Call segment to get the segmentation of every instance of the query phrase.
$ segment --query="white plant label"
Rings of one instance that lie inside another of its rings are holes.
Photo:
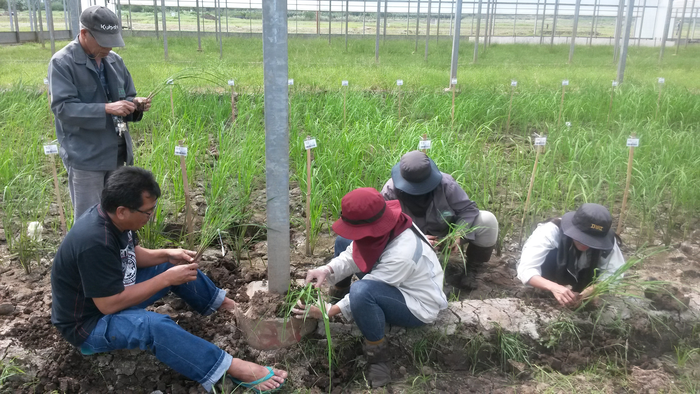
[[[459,82],[457,82],[457,78],[452,78],[451,81],[451,85],[455,85]]]
[[[546,144],[546,137],[536,137],[535,140],[534,145],[537,146],[545,146]]]
[[[513,87],[517,87],[518,82],[516,80],[512,80],[511,82],[511,86]]]
[[[567,127],[571,127],[571,122],[567,122],[569,121],[565,122],[565,124]]]
[[[400,79],[396,81],[397,86],[402,86],[404,82],[402,82],[404,81]]]
[[[44,84],[47,85],[49,84],[49,82],[48,78],[44,78],[43,81]]]
[[[188,150],[188,148],[183,146],[177,146],[176,145],[174,154],[177,156],[187,156]]]
[[[424,150],[431,149],[431,140],[420,140],[419,143],[418,149],[420,150]]]
[[[168,79],[166,82],[166,84],[171,85],[175,84],[174,83],[173,79]]]
[[[661,77],[659,78],[658,79],[658,83],[660,84],[664,84],[665,82],[665,78]]]
[[[54,144],[49,144],[51,145],[45,145],[43,146],[45,155],[59,154],[58,153],[58,146]]]
[[[235,81],[233,80],[228,80],[228,84],[229,86],[233,86],[235,85]]]
[[[342,82],[342,86],[349,86],[349,84],[347,80],[343,80]]]
[[[638,147],[639,145],[639,138],[628,138],[626,143],[627,147]]]
[[[288,84],[289,86],[293,86],[294,84],[294,79],[288,79]]]
[[[569,80],[563,80],[562,82],[562,86],[568,86],[569,84]]]
[[[612,87],[617,87],[618,85],[618,81],[612,81]]]
[[[306,139],[304,142],[305,149],[308,150],[312,149],[317,147],[317,143],[315,139],[313,138],[309,139]]]

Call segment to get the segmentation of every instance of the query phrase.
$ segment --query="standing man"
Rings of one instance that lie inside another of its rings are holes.
[[[57,251],[51,273],[52,297],[51,321],[65,339],[75,346],[85,355],[121,349],[135,349],[148,350],[162,362],[187,377],[200,383],[208,393],[224,375],[236,385],[261,391],[275,390],[283,384],[288,372],[234,358],[213,344],[186,331],[168,316],[143,309],[171,291],[183,299],[192,309],[205,316],[220,310],[233,310],[237,304],[200,271],[194,258],[196,252],[180,249],[147,249],[139,245],[136,231],[145,225],[155,212],[160,189],[152,174],[142,168],[129,166],[115,170],[107,180],[101,198],[101,203],[90,208],[77,220]]]
[[[48,73],[51,108],[55,116],[56,133],[60,147],[60,155],[67,170],[70,195],[74,210],[74,219],[78,218],[89,208],[98,203],[106,179],[110,172],[124,165],[133,165],[133,148],[127,123],[141,120],[143,113],[151,107],[151,99],[137,97],[133,81],[120,56],[110,50],[114,47],[123,47],[124,43],[121,34],[118,17],[106,7],[92,6],[83,11],[80,18],[81,29],[77,38],[53,56],[49,64]]]

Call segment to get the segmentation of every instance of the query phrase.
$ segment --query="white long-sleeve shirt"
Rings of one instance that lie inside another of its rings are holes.
[[[360,280],[373,280],[383,282],[395,287],[401,292],[405,299],[408,308],[416,318],[425,323],[430,323],[435,320],[440,310],[448,308],[447,300],[443,290],[443,271],[435,252],[412,231],[407,229],[389,243],[370,272]],[[353,274],[361,272],[352,259],[354,241],[345,251],[328,263],[333,272],[328,279],[331,285]],[[349,320],[353,320],[350,304],[349,294],[337,303],[344,317]]]
[[[547,222],[539,225],[526,242],[523,248],[521,256],[517,266],[517,277],[523,284],[527,284],[533,276],[542,276],[542,271],[541,267],[544,263],[547,256],[550,251],[559,247],[560,239],[563,234],[562,230],[555,224],[551,222]],[[603,272],[599,275],[601,280],[611,275],[625,263],[624,258],[620,250],[616,240],[614,242],[613,251],[605,258],[601,256],[599,268]],[[579,259],[585,259],[587,258],[585,253],[581,253]]]

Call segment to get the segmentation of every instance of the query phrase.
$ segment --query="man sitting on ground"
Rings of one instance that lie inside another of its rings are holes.
[[[262,366],[233,357],[213,344],[184,330],[168,316],[143,309],[172,291],[198,312],[206,316],[218,310],[232,310],[236,304],[206,276],[201,272],[193,258],[196,252],[180,249],[150,250],[140,246],[135,232],[144,226],[155,212],[157,201],[161,194],[159,186],[150,172],[137,167],[121,167],[108,178],[101,196],[101,203],[94,206],[78,219],[58,249],[53,264],[51,278],[53,303],[51,320],[63,337],[86,355],[120,349],[138,348],[152,352],[159,360],[190,379],[197,381],[208,391],[225,375],[236,384],[262,391],[273,390],[282,385],[288,375],[285,371]]]

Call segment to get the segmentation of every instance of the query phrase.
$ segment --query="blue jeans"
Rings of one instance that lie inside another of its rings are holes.
[[[182,285],[165,288],[146,301],[136,306],[102,317],[81,347],[81,352],[86,355],[120,349],[132,349],[137,348],[150,351],[157,359],[188,378],[198,382],[209,392],[214,384],[225,374],[232,362],[232,356],[211,343],[186,331],[176,324],[169,316],[144,310],[144,308],[172,291],[199,313],[206,316],[217,310],[224,300],[226,292],[216,287],[211,280],[199,270],[196,280]],[[173,266],[168,263],[137,270],[136,283],[150,279]]]
[[[397,288],[386,283],[373,280],[359,280],[351,284],[350,291],[350,306],[355,322],[365,338],[370,341],[378,341],[384,337],[386,323],[408,328],[421,326],[425,324],[413,315],[406,305],[403,295]]]

